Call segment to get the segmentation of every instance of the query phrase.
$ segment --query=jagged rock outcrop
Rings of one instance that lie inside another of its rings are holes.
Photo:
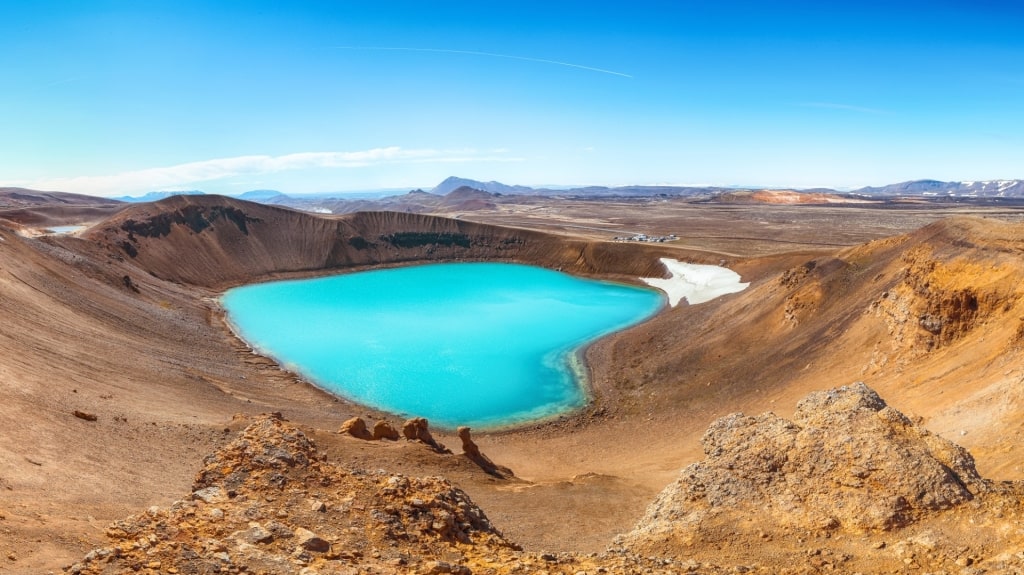
[[[473,441],[471,437],[471,428],[466,426],[461,426],[457,428],[457,435],[462,442],[462,447],[463,453],[470,457],[479,457],[481,453],[478,446]]]
[[[492,460],[482,453],[471,437],[471,428],[466,426],[461,426],[457,428],[457,436],[461,439],[463,453],[466,457],[475,463],[482,469],[489,474],[499,478],[506,479],[514,476],[512,470],[506,467],[495,464]]]
[[[848,386],[811,394],[799,403],[790,421],[768,412],[752,418],[739,413],[720,418],[709,427],[702,440],[706,459],[684,468],[678,480],[661,493],[632,531],[615,539],[620,550],[695,560],[760,557],[774,566],[777,573],[859,572],[864,573],[1024,573],[1024,530],[1020,529],[1024,483],[985,480],[976,471],[973,458],[965,449],[928,431],[888,405],[862,382]]]
[[[405,421],[402,428],[402,433],[405,438],[411,441],[418,441],[424,443],[439,452],[448,452],[444,445],[437,442],[433,437],[429,430],[429,423],[427,419],[420,417],[415,417]]]
[[[661,539],[697,540],[708,526],[744,516],[756,516],[762,524],[809,530],[841,530],[862,533],[903,527],[931,513],[952,509],[996,489],[992,482],[979,477],[970,454],[962,448],[918,426],[900,412],[892,408],[863,383],[812,394],[799,403],[791,422],[768,412],[754,417],[736,413],[714,421],[702,439],[706,459],[685,468],[676,482],[663,491],[634,530],[622,539],[630,545]]]
[[[871,304],[871,310],[885,321],[889,334],[897,345],[924,352],[944,347],[962,338],[994,316],[1008,313],[1019,298],[1018,267],[1015,262],[977,262],[968,257],[958,258],[947,261],[937,260],[928,248],[919,247],[907,252],[902,259],[904,266],[900,281]]]

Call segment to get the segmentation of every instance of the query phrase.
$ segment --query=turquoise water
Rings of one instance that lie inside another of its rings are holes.
[[[664,301],[657,291],[583,279],[533,266],[493,263],[430,264],[304,280],[275,282],[239,287],[226,292],[221,301],[236,332],[254,348],[321,387],[355,401],[401,415],[426,417],[432,424],[448,427],[469,425],[480,428],[504,426],[548,417],[583,406],[587,395],[570,366],[575,350],[596,338],[646,319],[657,311]]]

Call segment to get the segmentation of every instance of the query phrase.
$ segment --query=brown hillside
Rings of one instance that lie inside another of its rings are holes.
[[[665,273],[656,257],[668,251],[650,246],[640,250],[619,244],[578,241],[534,231],[519,230],[438,217],[397,212],[363,212],[341,216],[325,216],[215,196],[176,196],[156,203],[133,206],[89,231],[89,237],[111,247],[112,251],[158,277],[199,286],[219,288],[277,275],[301,272],[316,273],[349,268],[423,261],[500,260],[534,263],[579,274],[635,279]]]
[[[656,403],[676,404],[703,421],[730,398],[737,405],[788,405],[807,392],[837,381],[864,379],[885,395],[901,398],[914,414],[925,417],[932,430],[954,437],[980,454],[1000,453],[996,459],[981,458],[981,469],[998,477],[1023,477],[1024,470],[1018,466],[1024,437],[1022,392],[1021,319],[1024,315],[1024,269],[1018,255],[1024,248],[1024,226],[974,218],[955,218],[930,225],[917,232],[840,251],[833,256],[815,258],[754,283],[746,292],[696,308],[681,308],[661,315],[638,331],[597,343],[590,353],[600,387],[623,394],[622,406],[633,404],[632,413],[657,413]]]
[[[5,220],[15,225],[30,227],[42,227],[53,225],[91,223],[108,218],[127,205],[120,201],[84,195],[58,192],[46,192],[17,188],[0,188],[0,221]]]
[[[124,203],[117,200],[73,193],[43,191],[10,187],[0,187],[0,209],[31,206],[70,205],[121,205]]]
[[[321,449],[346,465],[420,475],[445,475],[480,504],[497,527],[530,550],[597,551],[639,519],[648,501],[700,454],[698,438],[712,421],[731,412],[776,409],[783,418],[807,392],[862,379],[927,430],[970,448],[984,477],[1019,479],[1022,440],[1021,283],[1024,227],[976,218],[945,220],[912,233],[841,250],[726,261],[751,287],[706,304],[667,309],[649,322],[603,340],[586,351],[596,401],[578,414],[524,430],[473,436],[490,459],[515,471],[516,482],[499,481],[471,463],[402,445],[385,446],[325,433],[353,416],[387,417],[319,392],[250,352],[225,329],[215,298],[222,288],[252,281],[426,261],[491,260],[523,262],[624,281],[662,273],[658,256],[716,265],[724,256],[661,245],[605,242],[415,214],[383,212],[322,216],[217,197],[191,196],[129,207],[77,237],[24,238],[0,221],[0,415],[6,423],[0,442],[0,568],[33,574],[70,563],[99,542],[106,523],[152,505],[165,505],[187,489],[197,462],[239,430],[232,414],[280,411],[312,430]]]

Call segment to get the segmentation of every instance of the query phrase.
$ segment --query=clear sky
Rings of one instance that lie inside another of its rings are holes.
[[[105,195],[136,195],[155,190],[196,189],[222,194],[269,188],[294,193],[433,186],[449,175],[516,184],[687,184],[860,187],[915,179],[972,180],[1024,178],[1024,4],[988,1],[855,2],[631,1],[350,1],[37,0],[0,3],[0,184]]]

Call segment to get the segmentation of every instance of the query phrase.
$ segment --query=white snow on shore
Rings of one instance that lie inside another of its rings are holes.
[[[640,278],[647,284],[665,292],[668,298],[670,307],[675,307],[684,297],[690,305],[707,302],[723,295],[740,292],[748,287],[749,283],[741,283],[739,274],[724,267],[709,265],[691,264],[668,258],[659,259],[672,276],[671,278]]]

